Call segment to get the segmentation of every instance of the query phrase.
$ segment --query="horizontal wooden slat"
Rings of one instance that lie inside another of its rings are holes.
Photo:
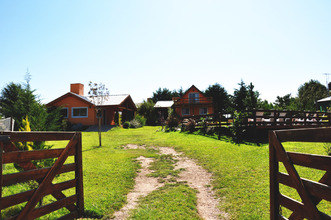
[[[77,202],[77,195],[73,195],[73,196],[68,197],[46,205],[35,209],[29,214],[28,219],[34,219],[47,214],[55,211],[59,209],[63,208],[68,205],[71,205]]]
[[[299,153],[293,152],[287,152],[287,154],[292,162],[293,164],[311,168],[322,170],[331,170],[331,157],[329,156],[316,155]],[[283,162],[282,160],[279,161]]]
[[[307,211],[302,203],[295,200],[291,198],[281,194],[279,194],[279,203],[282,207],[283,206],[292,211],[300,213],[305,217],[309,217]]]
[[[35,190],[31,190],[24,192],[17,194],[16,194],[2,198],[1,210],[2,209],[3,209],[19,204],[28,200],[32,195]],[[75,187],[76,185],[76,180],[74,179],[68,181],[56,184],[53,185],[45,190],[45,196],[53,193],[56,191],[60,191]]]
[[[76,219],[80,216],[78,216],[78,212],[76,211],[74,211],[70,213],[57,219],[58,220],[69,220]]]
[[[3,185],[1,186],[7,186],[18,183],[25,182],[29,180],[36,180],[44,178],[48,172],[51,168],[40,168],[42,169],[37,169],[26,171],[25,171],[18,173],[3,175]],[[73,163],[69,164],[63,165],[59,172],[57,174],[65,173],[68,172],[75,171],[75,165],[76,164]]]
[[[59,157],[62,152],[65,149],[51,149],[47,150],[43,150],[23,151],[19,151],[4,153],[3,158],[3,163],[17,163],[28,162],[32,160],[38,160]],[[69,155],[71,156],[75,154],[75,148],[72,148]]]
[[[65,140],[70,140],[72,137],[76,132],[3,132],[3,135],[9,135],[12,142],[18,142],[37,141],[46,141]]]
[[[325,184],[320,183],[312,181],[307,179],[301,178],[302,181],[308,192],[312,195],[318,198],[323,199],[329,201],[331,201],[331,187]],[[293,188],[295,187],[290,178],[288,174],[282,173],[278,173],[278,178],[279,182],[283,184]]]
[[[279,218],[277,219],[282,220],[289,220],[283,216],[280,214],[279,213]]]
[[[10,136],[8,135],[1,135],[0,133],[0,142],[6,142],[10,141]]]
[[[309,129],[305,128],[307,129],[302,129],[282,130],[274,131],[278,137],[278,139],[282,142],[286,142],[290,141],[297,142],[331,142],[331,135],[329,135],[331,132],[331,128],[315,128]]]

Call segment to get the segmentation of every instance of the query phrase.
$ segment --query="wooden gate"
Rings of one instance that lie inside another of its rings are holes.
[[[318,210],[317,206],[322,200],[331,201],[331,156],[323,156],[290,152],[286,152],[281,142],[331,142],[331,128],[319,128],[317,129],[303,129],[291,130],[273,131],[269,132],[269,142],[270,188],[270,220],[282,219],[286,219],[280,212],[280,205],[294,212],[290,215],[289,219],[311,219],[315,220],[324,219],[331,219],[330,216]],[[310,180],[301,178],[293,165],[297,165],[310,168],[322,170],[327,172],[321,178],[319,182],[315,182]],[[281,194],[279,190],[279,183],[295,189],[298,193],[302,201],[300,202]],[[279,162],[282,162],[288,174],[279,172]]]
[[[10,132],[0,133],[0,152],[1,168],[0,183],[2,188],[10,185],[24,182],[34,180],[38,183],[38,188],[4,197],[1,192],[0,199],[0,211],[13,206],[26,202],[20,213],[8,219],[34,219],[45,215],[65,207],[70,213],[62,217],[62,219],[73,219],[82,216],[84,211],[83,183],[82,162],[82,150],[81,133],[75,132]],[[56,141],[61,140],[70,140],[65,148],[59,149],[25,151],[21,151],[15,146],[14,142]],[[2,175],[3,165],[9,163],[17,163],[23,170],[22,172]],[[35,160],[49,159],[47,158],[57,158],[53,166],[39,169],[31,162]],[[68,180],[64,182],[53,184],[54,176],[69,172],[75,172],[74,179]],[[40,207],[36,207],[39,201],[46,195],[52,195],[57,201]],[[68,197],[61,191],[75,187],[75,194]],[[74,156],[74,163],[68,163],[64,164],[69,156]]]

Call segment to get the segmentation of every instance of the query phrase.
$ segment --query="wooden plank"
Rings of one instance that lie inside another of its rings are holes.
[[[269,163],[270,183],[270,219],[272,220],[276,220],[278,219],[279,211],[279,203],[278,199],[279,189],[279,185],[277,181],[277,174],[279,169],[278,162],[276,156],[275,147],[274,149],[273,143],[275,139],[274,133],[270,132],[269,133]]]
[[[331,187],[328,185],[317,182],[312,181],[307,179],[301,178],[302,181],[310,195],[317,197],[317,198],[326,200],[331,202]],[[289,175],[284,173],[278,173],[278,178],[279,182],[283,184],[293,188],[295,187],[290,178],[289,179]]]
[[[19,163],[29,162],[32,160],[39,160],[51,158],[58,158],[64,149],[50,149],[48,150],[41,150],[25,151],[21,151],[9,152],[4,154],[4,163]],[[75,149],[72,149],[70,152],[69,156],[71,156],[75,154]]]
[[[37,180],[45,178],[46,174],[52,169],[49,167],[50,168],[33,169],[35,170],[24,171],[19,173],[9,174],[3,176],[3,186],[7,186],[18,183],[25,182],[29,180]],[[71,164],[69,164],[63,165],[57,174],[65,173],[68,172],[75,171],[75,164],[73,163]]]
[[[3,182],[3,173],[2,175],[3,167],[3,141],[0,141],[0,165],[1,163],[0,168],[0,190],[1,188],[0,197],[0,218],[1,216],[1,212],[3,204],[2,192]]]
[[[76,169],[75,176],[77,180],[76,191],[76,195],[78,195],[78,200],[77,204],[78,212],[79,217],[83,216],[84,212],[84,200],[83,181],[83,170],[82,151],[82,137],[80,132],[78,133],[77,134],[77,138],[78,140],[76,146],[76,153],[75,157]]]
[[[77,219],[78,217],[78,212],[76,211],[74,211],[70,213],[57,219],[58,220],[68,220]]]
[[[275,131],[277,135],[280,142],[285,142],[289,141],[298,142],[331,142],[331,135],[329,135],[331,132],[331,128],[313,128],[309,129],[305,128],[307,129],[299,129],[285,130],[281,130]]]
[[[280,140],[276,140],[274,141],[273,142],[274,146],[277,152],[277,158],[282,161],[295,187],[305,206],[305,211],[306,209],[309,213],[309,218],[318,220],[321,219],[321,218],[317,209],[314,205],[307,191],[296,170],[290,160],[284,148],[280,142],[278,141]],[[273,131],[274,135],[274,140],[276,136],[276,131]]]
[[[37,141],[47,141],[66,140],[70,140],[73,136],[76,133],[74,132],[3,132],[4,135],[9,135],[12,142],[18,142]]]
[[[64,207],[68,205],[71,205],[77,202],[77,195],[73,195],[73,196],[68,197],[46,205],[35,209],[27,216],[24,218],[27,220],[34,219],[44,215],[48,214]]]
[[[77,139],[75,134],[67,146],[63,151],[61,155],[55,163],[44,179],[43,181],[36,190],[33,195],[17,218],[17,220],[22,220],[27,216],[28,216],[31,211],[43,196],[44,194],[44,190],[51,185],[51,183],[54,178],[56,174],[62,166],[69,154],[71,148],[75,146],[77,143]]]
[[[0,208],[4,209],[21,203],[24,202],[28,201],[29,199],[33,194],[35,190],[34,188],[33,190],[31,190],[16,194],[8,196],[3,198],[2,207]],[[56,184],[53,185],[45,190],[45,195],[48,195],[53,193],[56,191],[60,191],[75,187],[76,185],[76,180],[74,179],[68,181]]]
[[[306,209],[303,203],[297,201],[291,198],[281,194],[279,194],[279,199],[280,205],[285,207],[290,210],[301,214],[302,215],[301,217],[311,218],[310,217],[309,210]]]
[[[306,167],[322,170],[331,170],[331,157],[329,156],[316,155],[299,153],[293,152],[287,152],[287,154],[292,162],[294,164]]]

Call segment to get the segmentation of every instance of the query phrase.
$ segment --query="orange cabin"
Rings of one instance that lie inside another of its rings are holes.
[[[117,124],[118,120],[118,115],[121,114],[122,116],[122,121],[130,120],[133,119],[136,109],[136,107],[130,95],[110,95],[106,97],[104,103],[98,106],[93,103],[92,100],[84,96],[84,85],[79,83],[71,84],[71,88],[69,92],[62,96],[50,102],[45,106],[50,107],[61,107],[62,111],[63,117],[73,124],[77,124],[79,123],[83,125],[89,126],[98,124],[98,117],[102,117],[102,125],[113,125]],[[97,108],[101,110],[99,115],[97,115]]]
[[[184,96],[180,97],[175,97],[173,98],[175,110],[177,114],[181,117],[185,117],[201,115],[214,114],[213,101],[212,97],[205,97],[203,93],[193,85],[182,95]]]

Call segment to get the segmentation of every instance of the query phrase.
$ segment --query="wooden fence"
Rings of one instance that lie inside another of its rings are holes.
[[[20,213],[7,219],[34,219],[50,213],[62,208],[66,208],[70,213],[60,218],[63,219],[73,219],[82,216],[84,211],[83,181],[82,164],[82,150],[81,133],[77,132],[64,132],[60,133],[56,132],[5,132],[0,134],[0,152],[1,168],[0,183],[2,188],[15,184],[35,180],[38,184],[38,188],[15,194],[6,196],[0,195],[0,211],[5,213],[4,209],[26,202]],[[59,149],[25,151],[21,151],[16,147],[14,143],[21,142],[54,141],[60,140],[70,140],[65,148]],[[31,162],[35,160],[43,160],[50,158],[57,158],[53,166],[39,169]],[[23,169],[22,172],[7,174],[3,175],[3,166],[10,163],[15,163]],[[75,172],[74,179],[68,180],[64,182],[53,184],[52,182],[56,175],[62,174],[69,172]],[[38,202],[47,195],[52,195],[57,201],[52,203],[36,207]],[[68,197],[61,191],[75,187],[75,194]],[[74,156],[74,163],[68,163],[64,164],[69,156]]]
[[[288,111],[270,110],[256,109],[258,110],[247,111],[243,112],[244,117],[242,119],[242,127],[259,128],[277,129],[296,128],[301,128],[322,127],[331,126],[331,113],[325,112],[298,111]],[[196,120],[197,124],[203,119],[209,126],[214,127],[231,126],[234,119],[233,113],[220,113],[216,114],[203,115],[191,116],[188,117]]]
[[[323,199],[331,203],[331,157],[290,152],[286,152],[281,142],[331,142],[331,128],[317,128],[313,129],[302,129],[275,131],[269,131],[269,147],[270,179],[270,220],[287,219],[280,212],[280,207],[282,206],[292,211],[292,213],[288,219],[311,219],[315,220],[324,219],[331,219],[331,216],[328,215],[320,211],[317,206]],[[317,182],[301,178],[298,173],[294,165],[296,165],[326,171],[323,177]],[[302,201],[300,202],[286,196],[280,193],[279,186],[281,184],[288,186],[296,190]],[[279,172],[279,162],[282,162],[287,172],[287,174]]]

